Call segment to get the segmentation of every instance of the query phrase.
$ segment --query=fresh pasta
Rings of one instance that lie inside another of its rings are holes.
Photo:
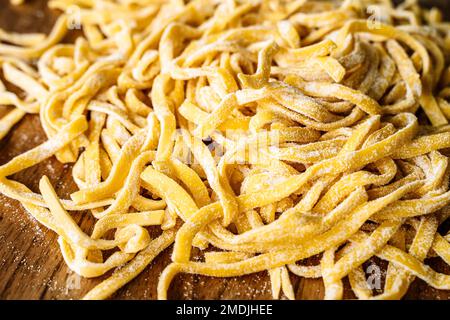
[[[450,290],[450,275],[437,272],[424,259],[437,256],[450,265],[450,236],[437,229],[449,219],[450,77],[450,25],[437,9],[423,9],[413,0],[394,6],[390,0],[309,1],[305,0],[138,0],[49,0],[49,7],[62,11],[50,34],[17,34],[0,29],[0,66],[4,80],[0,82],[0,103],[11,108],[0,120],[0,139],[4,138],[26,114],[37,114],[49,140],[0,166],[0,192],[20,202],[29,214],[58,234],[58,245],[69,268],[83,277],[98,277],[114,269],[113,274],[90,291],[83,299],[107,299],[143,271],[161,252],[173,246],[171,261],[158,279],[158,298],[166,300],[172,279],[181,272],[218,277],[233,277],[264,271],[269,273],[273,298],[296,299],[289,273],[302,277],[323,279],[326,299],[343,299],[344,291],[343,279],[348,277],[353,294],[360,299],[401,299],[415,277],[440,290]],[[67,199],[60,199],[46,176],[42,177],[37,194],[10,176],[52,157],[73,165],[72,176],[79,189]],[[384,286],[376,289],[369,283],[364,265],[374,256],[388,262]],[[87,235],[72,219],[70,211],[88,210],[96,220],[92,233]],[[72,44],[62,43],[62,39],[75,25],[83,32]],[[147,227],[159,225],[160,235],[153,239]],[[202,250],[201,259],[191,259],[192,247]],[[20,96],[9,89],[12,85],[23,92]],[[320,264],[304,264],[313,256]],[[24,1],[10,1],[18,6]]]

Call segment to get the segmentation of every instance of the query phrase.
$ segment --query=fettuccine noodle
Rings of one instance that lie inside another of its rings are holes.
[[[450,234],[439,234],[438,229],[450,216],[449,160],[450,136],[450,27],[437,9],[425,10],[412,0],[395,7],[390,0],[305,1],[271,0],[49,0],[49,7],[63,11],[50,34],[19,34],[0,30],[0,66],[5,83],[0,81],[0,103],[11,108],[0,120],[0,138],[4,138],[26,114],[38,114],[48,141],[0,166],[0,192],[20,202],[35,219],[58,234],[60,250],[69,268],[83,277],[97,277],[115,269],[113,274],[88,293],[84,299],[106,299],[144,270],[162,251],[173,245],[172,259],[159,278],[158,297],[166,300],[171,281],[179,272],[218,277],[233,277],[268,270],[274,298],[296,298],[289,273],[308,278],[323,278],[326,299],[343,299],[343,279],[347,277],[357,299],[401,299],[415,277],[440,290],[450,290],[450,276],[433,270],[424,259],[437,256],[450,265]],[[73,178],[79,189],[68,199],[60,199],[46,176],[41,178],[39,195],[10,176],[54,156],[62,163],[73,163]],[[370,287],[364,266],[374,256],[389,262],[383,288]],[[72,218],[70,211],[87,210],[97,219],[92,234],[85,233]],[[83,31],[72,45],[61,41],[74,25]],[[198,260],[191,257],[192,246],[206,251]],[[148,226],[159,226],[161,233],[157,238],[150,237]],[[307,266],[305,260],[315,255],[321,263]],[[11,85],[24,92],[20,96],[9,89]],[[104,251],[112,251],[105,260]]]

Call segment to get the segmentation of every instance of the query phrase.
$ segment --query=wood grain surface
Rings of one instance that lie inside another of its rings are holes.
[[[0,299],[79,299],[108,275],[94,279],[84,279],[71,272],[64,262],[58,247],[56,234],[42,226],[29,216],[19,203],[0,194]],[[269,278],[266,272],[235,278],[215,278],[192,275],[180,275],[175,278],[169,292],[169,299],[271,299]],[[25,5],[18,7],[9,6],[9,0],[0,0],[0,28],[18,32],[49,32],[58,14],[46,8],[46,1],[27,1]],[[42,175],[48,175],[60,197],[66,198],[77,189],[71,177],[71,166],[59,163],[54,157],[33,167],[14,175],[13,179],[22,182],[34,191],[38,193],[38,181]],[[45,141],[46,137],[40,125],[38,116],[28,115],[0,142],[0,164],[4,164],[15,156],[24,152]],[[135,279],[115,294],[112,299],[155,299],[158,276],[170,260],[171,247],[159,256]],[[304,279],[291,275],[292,281],[297,299],[322,299],[323,295],[322,279]],[[440,291],[427,286],[422,280],[415,280],[404,299],[450,299],[450,291]],[[73,216],[85,232],[91,232],[94,220],[88,212],[75,212]],[[450,274],[450,269],[440,259],[431,259],[430,264],[436,271]],[[426,1],[446,6],[450,14],[450,0]],[[355,298],[346,282],[345,298]],[[373,260],[372,262],[384,267],[383,261]],[[5,112],[6,107],[0,106],[0,112]],[[194,250],[194,254],[200,256],[199,252]]]

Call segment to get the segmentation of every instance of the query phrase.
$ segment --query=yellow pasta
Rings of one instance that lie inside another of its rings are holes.
[[[158,280],[158,298],[166,300],[171,281],[179,272],[219,277],[234,277],[267,270],[273,298],[296,299],[290,275],[324,280],[324,299],[343,299],[345,278],[358,299],[402,299],[416,276],[437,289],[450,290],[450,277],[428,267],[426,257],[438,257],[450,266],[450,235],[439,233],[439,226],[449,218],[450,190],[449,179],[450,117],[450,28],[437,9],[425,10],[414,1],[395,7],[390,1],[187,0],[183,1],[85,1],[74,15],[75,0],[50,0],[49,6],[63,11],[50,34],[17,34],[0,29],[0,104],[7,106],[0,120],[0,139],[4,139],[27,114],[38,114],[48,141],[14,158],[0,167],[0,193],[19,201],[35,219],[58,234],[58,245],[69,268],[83,277],[97,277],[115,271],[82,298],[87,299],[106,299],[138,275],[162,252],[173,245],[171,259]],[[41,177],[39,195],[14,179],[14,174],[54,156],[61,162],[73,164],[72,176],[79,189],[67,199],[59,199],[47,177]],[[388,262],[384,284],[375,292],[364,264],[375,256]],[[91,234],[84,233],[69,214],[75,210],[89,210],[96,221]],[[72,45],[61,41],[75,22],[83,29]],[[373,4],[383,14],[380,21],[366,12]],[[205,251],[203,261],[191,257],[193,246]],[[149,235],[148,226],[158,226],[162,233],[154,239]],[[320,264],[304,263],[316,255]],[[104,259],[103,252],[115,250]],[[10,1],[19,6],[23,1]]]

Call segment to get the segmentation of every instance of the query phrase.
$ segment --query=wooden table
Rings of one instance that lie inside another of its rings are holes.
[[[84,279],[71,272],[64,262],[58,246],[56,234],[42,226],[29,216],[19,203],[0,194],[0,299],[78,299],[106,277],[94,279]],[[169,298],[174,299],[271,299],[269,278],[266,272],[261,273],[235,278],[215,278],[193,275],[182,275],[175,277],[169,293]],[[10,6],[8,0],[0,0],[0,28],[20,32],[48,32],[59,13],[46,9],[46,1],[27,1],[26,5],[15,7]],[[24,152],[44,142],[46,138],[39,121],[38,116],[28,115],[0,142],[0,164],[4,164],[15,156]],[[66,198],[77,189],[71,177],[71,166],[59,163],[54,157],[36,166],[14,175],[13,179],[22,182],[34,191],[38,193],[38,181],[42,175],[48,175],[60,197]],[[118,299],[155,299],[157,282],[160,273],[170,260],[171,247],[154,260],[152,264],[134,280],[116,293],[113,298]],[[322,299],[323,295],[322,279],[307,279],[291,276],[297,299]],[[405,299],[450,299],[450,291],[441,291],[428,287],[422,280],[416,280],[412,285]],[[72,214],[74,218],[85,232],[91,232],[94,220],[87,211]],[[433,267],[440,272],[450,273],[450,269],[442,261],[431,261]],[[355,298],[346,282],[345,298]],[[378,265],[383,265],[382,261],[374,260]],[[450,0],[441,0],[441,2],[450,4]]]

